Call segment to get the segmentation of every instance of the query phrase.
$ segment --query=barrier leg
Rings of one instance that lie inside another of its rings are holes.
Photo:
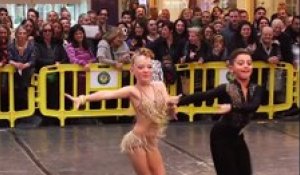
[[[194,116],[190,114],[189,115],[189,122],[193,122]]]
[[[60,122],[60,127],[64,127],[65,125],[65,118],[59,118]]]
[[[15,126],[15,120],[13,119],[14,120],[9,120],[9,122],[10,128],[14,128]]]
[[[272,110],[273,111],[269,111],[268,114],[268,119],[271,120],[272,120],[274,115],[274,111]]]

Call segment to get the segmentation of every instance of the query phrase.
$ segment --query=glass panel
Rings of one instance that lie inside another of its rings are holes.
[[[160,1],[158,2],[159,4],[160,9],[164,9],[165,8],[169,9],[169,10],[171,13],[171,20],[174,20],[178,18],[182,10],[183,9],[187,7],[188,7],[188,0],[163,0],[165,1]]]
[[[67,5],[63,4],[54,4],[54,11],[58,12],[59,14],[61,9],[62,8],[66,6]]]
[[[52,9],[52,5],[50,4],[37,4],[36,3],[35,8],[39,13],[40,17],[40,19],[46,20],[47,16],[47,15]]]
[[[286,0],[287,8],[288,8],[288,12],[292,15],[299,15],[299,0]]]
[[[76,5],[74,4],[67,4],[67,8],[71,15],[71,23],[72,25],[76,23],[77,23],[78,16],[80,15],[78,10],[76,13]]]
[[[18,26],[22,21],[25,17],[25,16],[27,9],[27,5],[23,4],[16,4],[14,7],[14,13],[8,13],[12,15],[12,19],[14,24],[14,26]]]
[[[223,9],[227,9],[236,8],[237,6],[237,0],[217,0],[213,1],[209,0],[197,0],[197,4],[202,10],[202,11],[206,10],[211,11],[213,7],[218,6]]]
[[[27,3],[29,4],[8,4],[4,6],[8,9],[9,14],[12,18],[13,24],[14,22],[14,27],[16,27],[20,24],[22,20],[26,18],[26,14],[28,9],[31,7],[35,8],[39,13],[40,17],[40,19],[46,20],[48,12],[52,11],[53,10],[59,13],[60,13],[60,8],[65,7],[70,11],[71,15],[71,23],[74,24],[77,22],[78,15],[82,12],[87,12],[87,6],[83,4],[77,3],[79,4],[35,4],[33,7],[32,4]],[[69,1],[72,2],[72,0]]]

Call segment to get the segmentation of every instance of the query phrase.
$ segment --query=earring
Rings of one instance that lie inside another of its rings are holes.
[[[226,74],[226,78],[229,83],[232,83],[234,80],[235,79],[233,73],[230,71],[229,70]]]

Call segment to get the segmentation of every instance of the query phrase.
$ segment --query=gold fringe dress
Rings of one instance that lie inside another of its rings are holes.
[[[159,138],[164,137],[166,128],[168,121],[166,100],[165,100],[161,91],[156,89],[152,86],[154,93],[154,100],[151,100],[146,94],[146,93],[139,89],[141,97],[140,100],[140,104],[135,108],[136,113],[136,117],[143,117],[151,121],[151,125],[145,133],[141,134],[137,134],[134,129],[128,132],[123,138],[120,146],[121,148],[121,152],[132,152],[136,148],[142,148],[147,151],[151,150],[152,147],[157,144]]]

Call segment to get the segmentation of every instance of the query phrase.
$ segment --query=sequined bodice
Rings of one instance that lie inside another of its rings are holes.
[[[239,108],[244,104],[251,100],[253,98],[256,85],[255,85],[251,83],[249,86],[247,101],[246,100],[243,95],[243,93],[240,86],[236,83],[230,83],[226,85],[226,91],[230,97],[231,99],[233,109],[234,108]],[[231,111],[230,116],[224,117],[231,120],[232,125],[237,126],[235,127],[241,128],[245,127],[250,121],[251,117],[252,117],[253,113],[245,113]]]
[[[137,114],[138,115],[142,117],[148,118],[152,121],[157,124],[161,124],[163,125],[167,123],[168,121],[166,112],[167,106],[166,107],[166,102],[161,91],[156,89],[152,86],[154,93],[154,99],[152,99],[143,91],[139,89],[141,97],[140,98],[140,104],[138,105],[136,110]]]

